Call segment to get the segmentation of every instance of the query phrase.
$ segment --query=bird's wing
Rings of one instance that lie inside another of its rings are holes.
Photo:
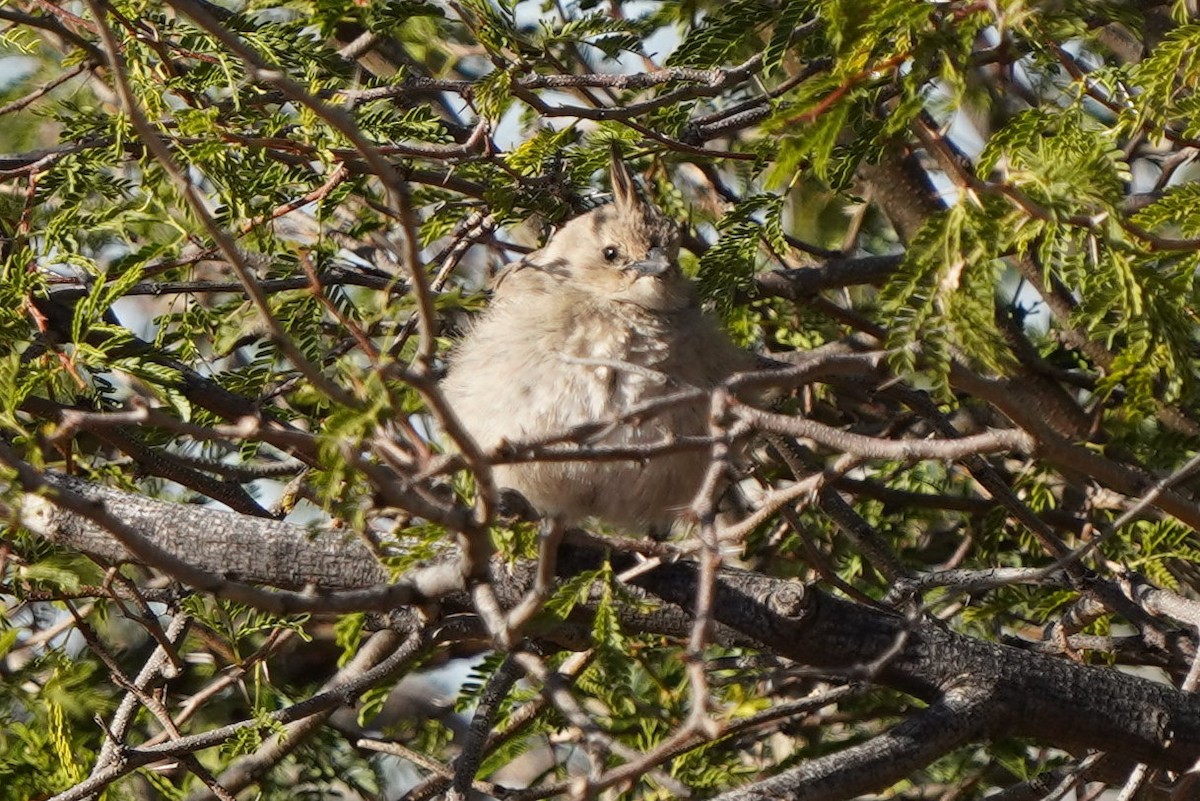
[[[517,261],[508,263],[498,270],[489,283],[490,289],[494,292],[500,291],[502,283],[513,274],[528,267],[530,265],[523,259]]]
[[[490,287],[495,299],[508,296],[526,296],[532,293],[539,294],[554,294],[562,291],[563,279],[562,271],[557,271],[527,256],[519,261],[504,266],[491,281]]]

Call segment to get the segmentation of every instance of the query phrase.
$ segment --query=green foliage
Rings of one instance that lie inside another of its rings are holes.
[[[577,45],[591,45],[610,59],[616,59],[621,52],[635,50],[641,43],[643,36],[653,30],[648,25],[634,21],[616,18],[604,13],[595,12],[583,14],[560,25],[553,25],[541,22],[538,36],[534,37],[533,43],[547,53],[564,44]]]
[[[506,158],[507,164],[518,173],[529,176],[542,174],[552,162],[561,158],[564,150],[570,146],[578,137],[578,132],[573,126],[559,130],[544,129],[538,132],[515,148]]]
[[[495,70],[487,75],[477,84],[475,92],[475,101],[483,117],[490,120],[499,120],[511,105],[513,99],[511,90],[512,82],[512,73],[508,70]]]
[[[797,29],[803,20],[813,12],[813,4],[799,0],[783,0],[763,57],[764,74],[769,75],[780,67],[792,49]]]
[[[474,480],[448,450],[429,405],[450,347],[485,303],[486,270],[519,257],[535,237],[513,231],[530,219],[558,224],[603,196],[610,148],[615,142],[664,214],[685,224],[681,262],[739,345],[817,356],[812,378],[765,401],[776,411],[868,437],[937,440],[947,422],[963,435],[1028,423],[985,390],[1021,390],[1019,376],[1038,375],[1079,408],[1083,428],[1053,431],[1058,449],[985,456],[1018,500],[1073,548],[1102,531],[1102,544],[1079,559],[1090,581],[1111,580],[1113,564],[1137,571],[1155,586],[1188,594],[1200,553],[1195,530],[1144,489],[1186,466],[1197,445],[1186,426],[1200,406],[1195,272],[1200,268],[1200,175],[1187,155],[1200,137],[1200,29],[1176,3],[1177,26],[1147,25],[1131,3],[915,3],[910,0],[693,0],[665,4],[394,0],[258,0],[210,7],[223,28],[313,97],[298,101],[190,18],[145,1],[119,0],[108,16],[132,97],[186,176],[176,181],[134,131],[85,8],[81,23],[17,2],[49,27],[4,23],[0,55],[24,58],[0,92],[0,444],[30,464],[147,495],[209,504],[215,484],[272,503],[285,483],[291,518],[366,540],[391,581],[442,558],[457,542],[446,520],[391,506],[406,497],[473,516]],[[124,675],[135,676],[154,645],[159,611],[192,615],[175,675],[153,690],[173,714],[198,693],[213,693],[178,722],[184,736],[241,721],[248,725],[199,757],[215,775],[283,729],[268,715],[302,699],[357,654],[378,621],[367,613],[273,616],[198,590],[184,597],[153,568],[96,561],[16,526],[3,533],[0,707],[0,797],[49,797],[88,776],[123,685],[91,644],[27,643],[61,619],[70,597]],[[947,628],[986,640],[1040,635],[1081,602],[1080,588],[1039,581],[970,591],[938,585],[896,602],[894,567],[920,578],[944,569],[1045,568],[1056,558],[964,460],[851,458],[828,443],[801,441],[799,476],[753,439],[729,460],[748,507],[816,475],[846,497],[896,563],[886,567],[831,520],[817,496],[801,495],[725,547],[739,566],[940,619]],[[581,733],[527,675],[501,700],[494,729],[513,735],[486,754],[477,778],[492,780],[524,754],[553,743],[546,781],[577,778],[580,752],[601,772],[624,764],[603,739],[646,753],[672,740],[695,707],[684,638],[647,634],[636,622],[661,612],[605,564],[561,581],[520,642],[554,671],[571,660],[580,671],[557,677],[595,726]],[[672,798],[665,774],[702,797],[867,740],[911,711],[911,697],[876,691],[830,710],[714,738],[604,792],[620,798]],[[358,751],[351,736],[323,726],[249,790],[263,799],[394,796],[397,758]],[[764,649],[720,647],[703,647],[709,718],[729,727],[818,686]],[[1037,744],[1003,739],[947,753],[884,793],[917,796],[936,784],[979,799],[1067,759]],[[505,657],[484,633],[456,635],[474,600],[465,594],[420,607],[441,655],[478,657],[454,699],[459,714],[469,714]],[[397,677],[378,678],[358,699],[358,721],[445,765],[457,750],[453,728],[431,720],[380,717]],[[888,200],[923,188],[870,185],[863,171],[901,153],[926,173],[943,208],[907,229]],[[764,293],[767,279],[903,253],[899,269],[815,291]],[[194,192],[255,274],[273,329],[186,196]],[[121,799],[140,781],[164,798],[185,798],[202,783],[182,770],[146,770],[106,791]],[[536,526],[490,522],[490,544],[511,564],[537,554]],[[1067,444],[1139,478],[1131,490],[1056,459]],[[352,123],[402,178],[402,203],[338,126]],[[885,348],[892,375],[840,373],[839,357]],[[435,330],[423,340],[410,270],[429,278]],[[129,724],[131,745],[160,735],[159,722],[143,708]],[[111,416],[65,433],[59,406]],[[1109,610],[1079,632],[1104,636],[1127,621]],[[584,657],[557,650],[552,636],[568,627]],[[152,594],[148,602],[105,594],[129,583]],[[1102,666],[1116,657],[1090,640],[1083,658]],[[1120,513],[1143,500],[1145,513],[1109,532]],[[22,496],[6,466],[4,503],[14,507]],[[1190,502],[1194,482],[1180,479],[1166,489]],[[78,63],[89,68],[60,87],[47,86]],[[954,379],[973,372],[979,394]]]
[[[1190,24],[1177,26],[1167,33],[1150,54],[1131,70],[1130,78],[1133,84],[1141,88],[1135,103],[1137,125],[1149,124],[1160,127],[1179,124],[1184,136],[1193,137],[1200,129],[1193,98],[1200,74],[1200,57],[1196,48],[1200,43],[1200,25]]]
[[[738,296],[749,292],[757,265],[757,255],[761,245],[765,244],[777,253],[786,252],[788,246],[783,236],[782,222],[783,198],[775,195],[759,195],[746,199],[722,218],[718,224],[719,240],[701,256],[697,272],[702,295],[713,303],[722,314],[729,314],[738,303]]]
[[[1191,237],[1200,236],[1200,184],[1186,183],[1180,185],[1168,187],[1162,196],[1136,214],[1133,219],[1136,224],[1150,231],[1170,236]]]
[[[236,603],[194,595],[183,600],[188,612],[207,627],[227,645],[235,659],[250,652],[261,643],[261,636],[286,629],[305,640],[308,636],[304,627],[308,620],[307,615],[286,618],[252,609]]]
[[[960,204],[932,217],[909,245],[904,262],[880,295],[881,311],[891,319],[888,344],[890,360],[899,374],[925,373],[942,393],[948,392],[948,371],[954,350],[994,371],[1004,372],[1010,358],[995,321],[997,258],[1003,254],[1002,227],[1004,204],[993,202],[981,207]]]
[[[111,712],[113,689],[98,682],[96,666],[88,662],[75,662],[59,651],[49,651],[45,655],[7,676],[0,684],[6,706],[0,714],[0,780],[5,798],[35,797],[67,789],[86,776],[99,744],[92,716]],[[39,693],[31,693],[28,688],[40,686]]]
[[[722,6],[704,20],[703,24],[693,28],[667,60],[668,66],[682,66],[704,68],[723,66],[744,56],[744,51],[760,45],[758,27],[772,18],[776,12],[774,4],[763,0],[735,0]]]
[[[1053,115],[1041,110],[1031,110],[1015,116],[1005,127],[994,134],[980,156],[977,171],[982,178],[995,170],[1002,156],[1009,181],[1048,209],[1051,214],[1064,214],[1110,209],[1122,197],[1129,174],[1122,152],[1116,147],[1111,135],[1097,128],[1077,106]]]

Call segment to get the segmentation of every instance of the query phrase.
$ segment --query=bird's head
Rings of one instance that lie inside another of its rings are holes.
[[[677,226],[657,208],[639,198],[632,175],[614,149],[611,168],[614,202],[572,219],[556,232],[544,248],[529,258],[538,268],[561,276],[574,290],[590,294],[601,300],[633,304],[652,311],[671,311],[683,308],[693,302],[692,283],[681,273],[678,263],[679,239]]]

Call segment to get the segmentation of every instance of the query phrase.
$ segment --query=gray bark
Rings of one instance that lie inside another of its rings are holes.
[[[908,728],[929,726],[955,734],[940,753],[959,742],[979,737],[1024,736],[1067,751],[1101,750],[1170,770],[1187,770],[1200,756],[1200,697],[1146,679],[965,636],[917,615],[908,616],[836,598],[799,584],[730,568],[720,571],[714,607],[717,639],[728,643],[753,644],[818,671],[891,687],[931,704],[931,709],[889,733],[871,750],[841,756],[880,766],[883,753],[903,761],[920,757],[906,745]],[[351,535],[153,500],[48,473],[49,484],[99,503],[160,548],[203,570],[276,587],[313,586],[331,598],[383,584],[387,576],[365,546]],[[626,627],[686,637],[689,609],[698,592],[699,570],[689,562],[662,565],[634,579],[636,586],[668,603],[661,611],[627,610]],[[102,527],[37,495],[26,494],[20,519],[37,534],[107,562],[127,560],[130,554]],[[498,598],[505,605],[517,604],[532,583],[535,569],[529,561],[512,563],[496,558],[490,576]],[[596,567],[604,557],[594,549],[565,545],[558,556],[560,576]],[[447,610],[470,607],[462,587],[447,581],[441,591]],[[890,770],[878,770],[876,788],[896,780]],[[624,557],[614,556],[615,567],[623,568]]]
[[[161,548],[197,568],[230,580],[296,589],[311,585],[330,590],[366,587],[384,583],[388,574],[353,531],[312,528],[195,505],[165,502],[109,488],[50,471],[42,476],[52,485],[101,506]],[[109,564],[139,560],[106,528],[35,493],[24,494],[19,518],[22,524],[49,540],[80,551]]]

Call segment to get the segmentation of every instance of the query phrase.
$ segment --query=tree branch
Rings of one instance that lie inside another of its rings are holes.
[[[1123,756],[1173,770],[1185,770],[1200,757],[1200,697],[1145,679],[964,636],[929,623],[832,597],[795,583],[723,567],[718,574],[712,610],[720,641],[752,642],[809,668],[875,682],[935,704],[956,690],[987,693],[987,734],[1026,736],[1059,748],[1108,750],[1120,742]],[[198,559],[198,569],[225,570],[242,578],[276,586],[317,585],[337,609],[350,609],[358,596],[350,589],[377,586],[384,572],[358,541],[281,522],[248,518],[226,512],[154,501],[49,473],[46,482],[93,500],[164,550]],[[67,507],[47,516],[33,531],[108,561],[130,559],[130,551],[90,517]],[[656,566],[633,579],[636,585],[686,611],[694,601],[700,575],[696,564],[678,562]],[[492,583],[502,604],[514,605],[529,591],[536,567],[531,559],[510,564],[498,558],[491,565]],[[627,627],[685,638],[690,631],[689,617],[649,613],[633,604],[621,607]],[[565,543],[559,554],[559,575],[571,575],[600,566],[601,553]],[[414,593],[424,598],[447,597],[461,590],[450,581]],[[618,571],[635,566],[628,558],[613,557]],[[397,596],[392,606],[408,602]],[[26,495],[44,506],[45,499]]]

